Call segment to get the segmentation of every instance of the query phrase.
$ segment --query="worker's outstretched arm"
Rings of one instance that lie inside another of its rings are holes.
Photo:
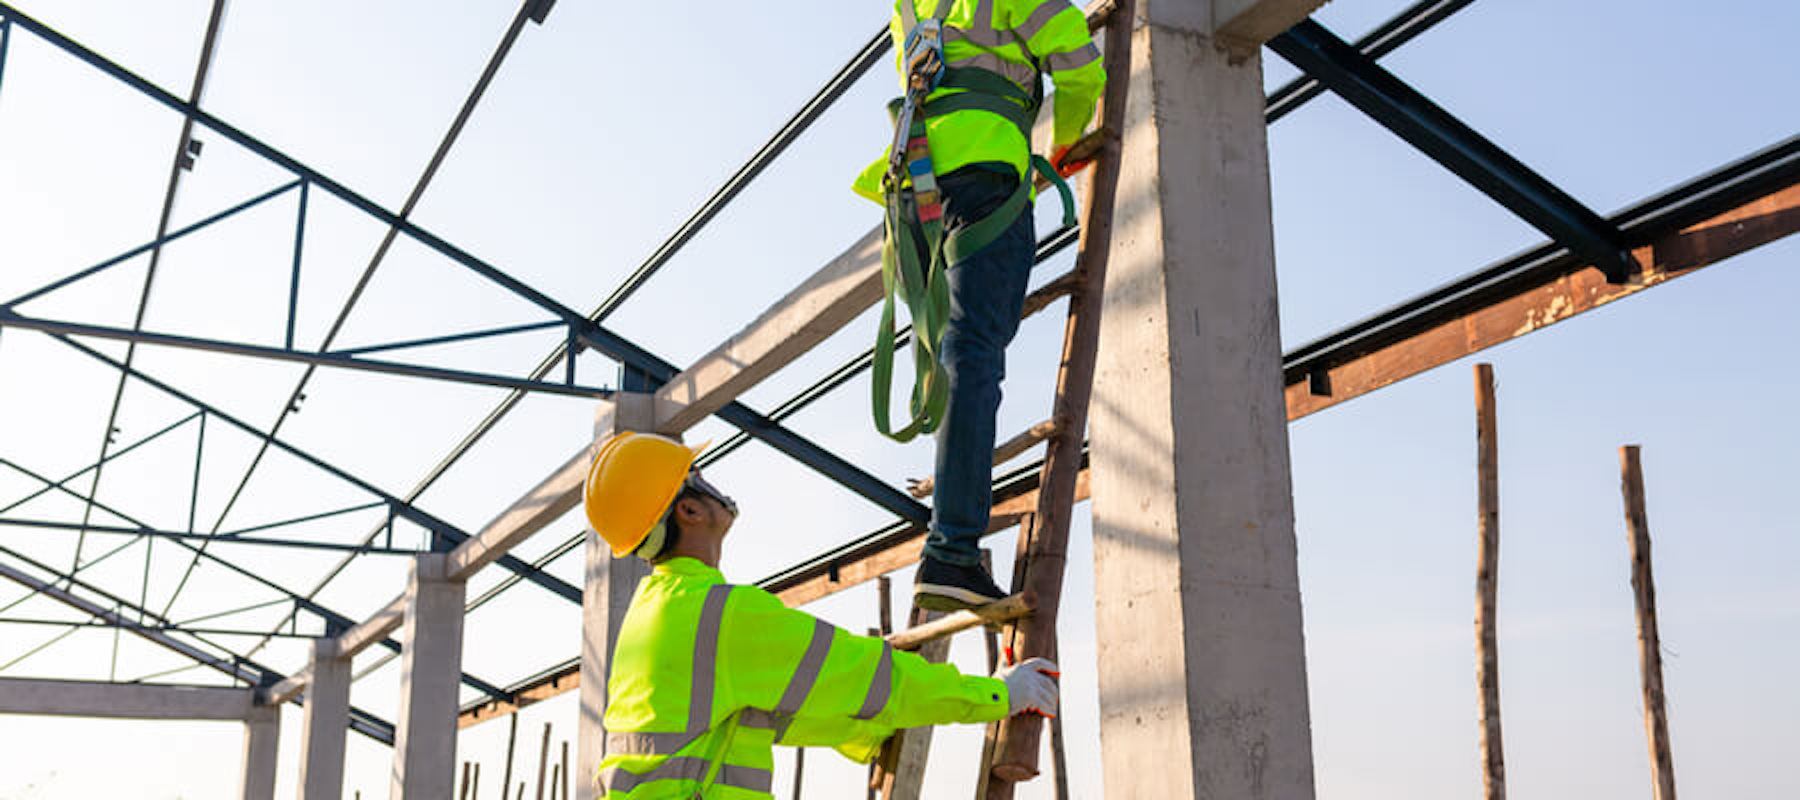
[[[1044,71],[1055,82],[1053,150],[1072,144],[1082,136],[1092,118],[1105,84],[1105,73],[1099,49],[1092,40],[1084,14],[1066,0],[1015,0],[1011,27],[1039,60]]]
[[[776,597],[752,586],[735,589],[727,609],[720,650],[722,683],[729,683],[731,705],[786,713],[792,717],[780,741],[785,744],[835,746],[852,758],[865,761],[894,729],[957,722],[987,722],[1005,717],[1009,709],[1008,689],[1002,680],[961,674],[954,666],[930,663],[914,653],[895,650],[879,638],[853,635],[782,604]]]

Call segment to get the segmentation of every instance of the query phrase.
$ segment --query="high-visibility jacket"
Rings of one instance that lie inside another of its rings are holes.
[[[605,800],[690,798],[705,785],[702,797],[717,800],[771,798],[773,744],[833,747],[856,761],[870,761],[895,729],[953,722],[986,722],[1005,717],[1009,706],[1005,683],[992,678],[962,675],[954,666],[929,663],[916,654],[895,650],[880,638],[853,635],[787,606],[758,587],[728,585],[719,571],[692,558],[676,558],[660,564],[638,585],[617,639],[608,686],[606,753],[598,776]]]
[[[1029,92],[1035,89],[1040,72],[1050,75],[1056,86],[1052,148],[1075,143],[1092,118],[1106,80],[1100,53],[1090,35],[1084,14],[1066,0],[942,0],[953,4],[944,18],[944,54],[947,67],[979,67],[1002,75]],[[1029,162],[1030,144],[1011,121],[984,111],[966,110],[927,119],[926,128],[936,174],[943,175],[974,162],[999,162],[1012,165],[1019,175],[1024,175]],[[853,183],[854,192],[882,203],[881,181],[889,162],[885,155],[865,169]],[[906,32],[897,12],[889,24],[901,71]],[[895,0],[913,3],[919,19],[933,16],[940,0]],[[928,102],[960,90],[940,89],[927,97]]]

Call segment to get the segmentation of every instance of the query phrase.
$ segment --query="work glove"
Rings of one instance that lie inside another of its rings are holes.
[[[1091,158],[1065,163],[1072,145],[1063,145],[1055,148],[1050,159],[1051,164],[1062,177],[1067,178],[1072,177],[1093,162]]]
[[[994,674],[994,678],[1004,681],[1007,686],[1010,706],[1009,716],[1030,712],[1053,718],[1058,712],[1058,690],[1054,679],[1060,676],[1057,665],[1045,658],[1032,658],[1018,664],[1002,666]]]

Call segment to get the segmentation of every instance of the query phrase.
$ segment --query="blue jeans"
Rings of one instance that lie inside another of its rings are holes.
[[[1036,246],[1033,217],[1029,206],[998,240],[946,270],[952,305],[941,351],[951,390],[944,418],[936,434],[937,447],[934,477],[934,510],[924,551],[927,557],[956,565],[980,564],[979,540],[987,531],[991,506],[992,453],[996,436],[996,414],[1001,398],[1000,384],[1005,374],[1005,350],[1017,331]],[[938,179],[944,200],[946,229],[952,231],[989,214],[1013,193],[1019,181],[1009,164],[966,166]]]

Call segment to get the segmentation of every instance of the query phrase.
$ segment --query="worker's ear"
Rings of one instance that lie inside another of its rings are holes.
[[[675,516],[683,530],[692,530],[706,523],[706,510],[699,498],[685,494],[677,500],[674,508]]]

